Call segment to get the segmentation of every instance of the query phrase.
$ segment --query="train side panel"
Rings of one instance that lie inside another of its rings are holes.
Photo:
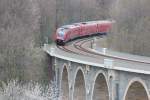
[[[81,31],[80,36],[92,35],[93,34],[97,33],[97,24],[83,24],[85,25],[81,25]]]
[[[89,35],[92,35],[97,33],[98,32],[97,28],[97,24],[92,24],[90,25],[89,26],[88,31]]]
[[[98,28],[97,26],[98,30],[98,32],[101,33],[105,33],[109,32],[109,31],[111,27],[111,23],[101,23],[103,24],[98,24]]]
[[[78,37],[80,34],[80,28],[81,27],[77,26],[72,29],[71,30],[71,39]]]

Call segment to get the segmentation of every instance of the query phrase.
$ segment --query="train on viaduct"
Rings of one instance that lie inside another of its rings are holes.
[[[75,40],[70,42],[65,45],[61,46],[53,44],[49,45],[50,44],[45,44],[44,46],[44,50],[51,58],[50,63],[51,61],[51,67],[55,74],[55,78],[54,79],[56,80],[59,91],[59,96],[58,100],[150,100],[150,58],[146,57],[128,54],[122,53],[116,51],[106,50],[107,49],[97,47],[95,43],[100,39],[104,37],[94,36],[96,37],[89,37],[78,39]]]

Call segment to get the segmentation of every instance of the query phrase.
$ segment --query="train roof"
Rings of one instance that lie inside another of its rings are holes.
[[[74,23],[74,25],[81,25],[82,24],[83,25],[94,24],[98,24],[107,23],[105,24],[115,22],[112,20],[99,20],[97,21],[92,21],[84,22]]]
[[[66,25],[61,28],[67,29],[70,29],[75,28],[80,26],[76,24],[71,24],[73,25]]]
[[[65,25],[59,28],[58,30],[63,31],[67,31],[68,29],[72,29],[78,27],[80,27],[80,25],[86,25],[90,24],[88,25],[93,24],[103,24],[107,23],[105,24],[110,23],[114,23],[116,21],[110,20],[96,20],[98,21],[93,21],[83,22],[75,23],[71,25]]]

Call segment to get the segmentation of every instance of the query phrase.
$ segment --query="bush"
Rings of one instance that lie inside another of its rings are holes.
[[[58,89],[56,85],[56,82],[52,82],[46,86],[44,86],[41,84],[31,81],[27,83],[22,84],[21,82],[14,80],[10,81],[7,84],[2,82],[2,87],[0,89],[0,100],[57,100],[58,96]]]

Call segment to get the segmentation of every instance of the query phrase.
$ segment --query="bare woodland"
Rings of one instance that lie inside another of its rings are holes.
[[[112,9],[110,13],[112,17],[112,18],[116,20],[116,24],[113,31],[114,31],[112,35],[110,35],[108,43],[110,48],[116,50],[123,52],[145,56],[150,56],[150,44],[149,46],[150,40],[150,26],[149,28],[150,22],[150,7],[148,6],[150,3],[150,1],[148,0],[118,0],[117,2],[113,4],[114,8]]]
[[[40,80],[49,81],[49,77],[50,73],[49,67],[50,67],[48,62],[49,58],[43,51],[41,47],[42,47],[44,43],[50,43],[52,39],[51,37],[53,33],[55,33],[56,28],[60,27],[61,25],[68,24],[75,22],[95,20],[113,19],[117,21],[116,22],[112,33],[108,35],[108,40],[109,48],[111,49],[129,53],[147,56],[150,56],[150,38],[150,26],[149,28],[150,22],[150,5],[149,7],[150,1],[148,0],[0,0],[0,79],[5,81],[9,79],[16,78],[23,80],[33,80],[38,81]]]

